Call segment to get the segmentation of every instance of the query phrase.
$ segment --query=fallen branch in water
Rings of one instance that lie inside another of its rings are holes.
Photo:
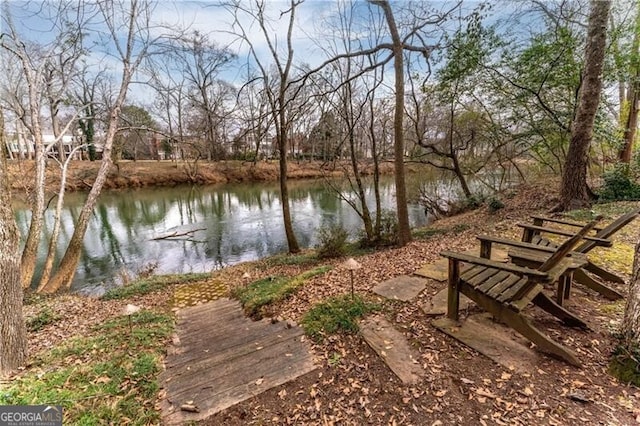
[[[182,232],[174,231],[173,233],[160,236],[152,238],[151,240],[153,241],[158,240],[171,239],[177,237],[188,236],[193,237],[193,233],[206,230],[206,228],[196,228],[198,229],[194,229]]]

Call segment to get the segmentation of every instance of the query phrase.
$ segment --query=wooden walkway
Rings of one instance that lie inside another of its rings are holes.
[[[166,359],[166,368],[159,381],[166,391],[166,399],[163,403],[163,424],[181,424],[204,419],[215,413],[316,369],[310,349],[305,342],[302,330],[298,326],[290,327],[285,321],[272,324],[270,320],[254,321],[245,317],[239,302],[221,299],[207,304],[184,309],[178,312],[177,335]]]

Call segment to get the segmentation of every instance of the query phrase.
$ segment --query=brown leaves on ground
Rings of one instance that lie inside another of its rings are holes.
[[[522,374],[503,368],[432,327],[429,318],[418,308],[446,284],[430,280],[425,291],[412,303],[384,302],[383,315],[407,338],[427,373],[417,386],[404,386],[358,335],[332,336],[314,347],[319,369],[287,384],[272,389],[209,418],[202,424],[213,425],[289,424],[336,425],[388,424],[393,425],[565,425],[582,424],[630,425],[640,418],[640,391],[620,384],[607,374],[607,364],[614,342],[612,325],[621,319],[622,309],[602,309],[611,303],[579,286],[575,287],[567,305],[568,309],[589,320],[593,331],[583,331],[566,327],[545,313],[533,308],[528,311],[539,327],[553,338],[573,349],[584,363],[584,369],[577,369],[541,354],[533,373]],[[463,230],[436,235],[426,240],[415,241],[403,248],[393,248],[359,257],[362,268],[354,274],[354,287],[358,294],[373,298],[372,288],[381,281],[403,274],[410,274],[420,267],[437,259],[441,250],[465,250],[477,245],[476,237],[480,232],[518,238],[517,221],[527,220],[529,214],[542,213],[555,201],[547,183],[524,188],[505,200],[506,207],[493,215],[483,209],[439,221],[434,227]],[[103,301],[63,295],[48,303],[63,318],[37,332],[30,333],[30,348],[33,352],[81,334],[95,324],[118,314],[127,303],[147,307],[168,305],[171,299],[171,288],[161,292],[123,301]],[[336,267],[324,275],[310,279],[297,293],[269,308],[268,314],[297,322],[310,307],[328,297],[350,292],[349,272],[339,267],[344,258],[329,262]],[[316,265],[285,265],[269,266],[268,262],[252,262],[217,271],[212,275],[230,286],[245,284],[264,277],[278,275],[295,276]],[[36,304],[25,308],[28,317],[40,308]],[[480,311],[475,306],[468,313]]]

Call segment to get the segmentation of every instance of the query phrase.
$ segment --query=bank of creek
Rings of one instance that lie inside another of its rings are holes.
[[[278,185],[268,164],[254,168],[249,164],[228,166],[231,181],[238,181],[238,170],[247,169],[243,176],[261,181],[222,183],[208,185],[148,186],[180,182],[178,176],[185,176],[184,170],[169,163],[148,162],[137,165],[126,163],[112,173],[110,186],[119,187],[127,182],[140,187],[103,191],[84,239],[83,252],[71,290],[95,295],[118,283],[143,271],[166,273],[204,272],[245,261],[259,259],[287,250]],[[362,224],[356,212],[327,184],[323,174],[331,176],[333,185],[339,186],[346,197],[353,199],[354,195],[347,181],[337,180],[336,173],[321,170],[318,164],[307,165],[302,164],[292,167],[294,177],[304,177],[290,180],[290,196],[295,232],[301,246],[305,248],[317,245],[317,229],[336,222],[351,232],[351,238],[357,238]],[[58,252],[61,257],[73,232],[73,225],[85,199],[81,183],[91,178],[85,163],[75,168],[70,189],[77,189],[66,194]],[[392,175],[386,173],[381,182],[382,209],[395,210],[395,188]],[[16,218],[23,236],[27,233],[31,212],[23,205],[16,210]],[[426,221],[424,209],[416,204],[410,204],[410,219],[412,226],[424,225]],[[225,181],[219,175],[225,168],[219,165],[215,171],[201,167],[204,182]],[[51,228],[53,207],[46,213],[45,238]],[[369,205],[374,206],[372,186],[368,180]],[[50,173],[50,181],[55,180],[55,173]],[[167,171],[173,171],[173,177],[168,176]]]

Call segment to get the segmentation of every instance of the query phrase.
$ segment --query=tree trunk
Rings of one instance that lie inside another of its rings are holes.
[[[111,112],[109,126],[105,139],[105,143],[103,151],[103,156],[98,173],[81,211],[75,226],[74,232],[70,240],[67,248],[56,273],[46,284],[41,291],[51,293],[63,288],[70,288],[81,255],[83,239],[99,195],[106,180],[113,163],[111,153],[118,125],[118,119],[120,112],[120,108],[124,100],[126,92],[126,86],[124,86],[119,99]]]
[[[562,177],[560,204],[554,210],[558,211],[575,209],[591,205],[590,193],[587,182],[588,152],[592,137],[595,118],[599,103],[602,85],[601,75],[603,66],[606,44],[607,23],[610,6],[610,0],[592,0],[590,6],[590,12],[587,39],[585,50],[585,57],[582,86],[580,87],[578,105],[571,131],[572,136]]]
[[[633,275],[629,285],[629,290],[622,327],[623,343],[627,349],[636,348],[640,347],[640,237],[635,249],[635,253],[633,267]]]
[[[403,53],[403,44],[400,38],[390,4],[387,0],[377,0],[372,2],[383,9],[389,28],[393,44],[395,79],[395,102],[394,125],[394,159],[396,194],[396,204],[398,223],[398,237],[399,245],[403,246],[410,242],[412,238],[409,221],[404,168],[404,139],[403,128],[404,106],[404,76]]]
[[[43,270],[37,290],[38,293],[43,292],[51,293],[47,287],[54,262],[58,242],[61,220],[62,211],[64,204],[64,200],[69,163],[74,154],[81,149],[80,145],[71,151],[69,156],[61,167],[61,174],[59,191],[57,197],[56,209],[54,215],[54,223],[49,242],[47,256],[44,263]]]
[[[623,138],[624,144],[619,156],[620,161],[628,164],[631,162],[637,127],[638,113],[638,100],[640,88],[640,67],[633,80],[629,85],[629,97],[628,101],[629,107],[628,115],[626,121]]]
[[[298,253],[300,250],[293,228],[289,200],[287,181],[287,172],[288,168],[287,157],[287,141],[286,120],[284,108],[284,100],[282,98],[280,116],[281,121],[279,131],[278,145],[279,153],[279,168],[280,174],[279,178],[284,227],[290,254]]]
[[[638,3],[636,14],[635,30],[631,50],[631,66],[626,100],[622,95],[620,107],[622,112],[624,103],[628,104],[628,112],[626,118],[621,118],[621,122],[624,122],[624,134],[623,136],[624,144],[619,153],[619,160],[627,164],[631,162],[637,127],[639,95],[640,87],[640,58],[637,56],[640,55],[640,3]],[[621,85],[623,95],[625,86]]]
[[[26,360],[27,350],[26,332],[22,312],[23,292],[20,282],[20,273],[19,232],[15,222],[11,205],[11,195],[6,168],[6,159],[4,155],[0,155],[0,299],[2,306],[0,313],[0,377],[6,376],[23,364]],[[4,118],[0,109],[0,145],[5,145]]]
[[[33,85],[35,83],[29,82],[29,91],[31,118],[33,129],[34,145],[35,171],[34,193],[31,205],[31,210],[32,214],[29,229],[21,258],[21,276],[22,288],[28,288],[31,284],[35,269],[37,258],[37,253],[42,233],[45,208],[45,183],[46,161],[45,150],[39,116],[40,104],[38,100],[39,95]],[[24,72],[28,72],[27,67]]]

